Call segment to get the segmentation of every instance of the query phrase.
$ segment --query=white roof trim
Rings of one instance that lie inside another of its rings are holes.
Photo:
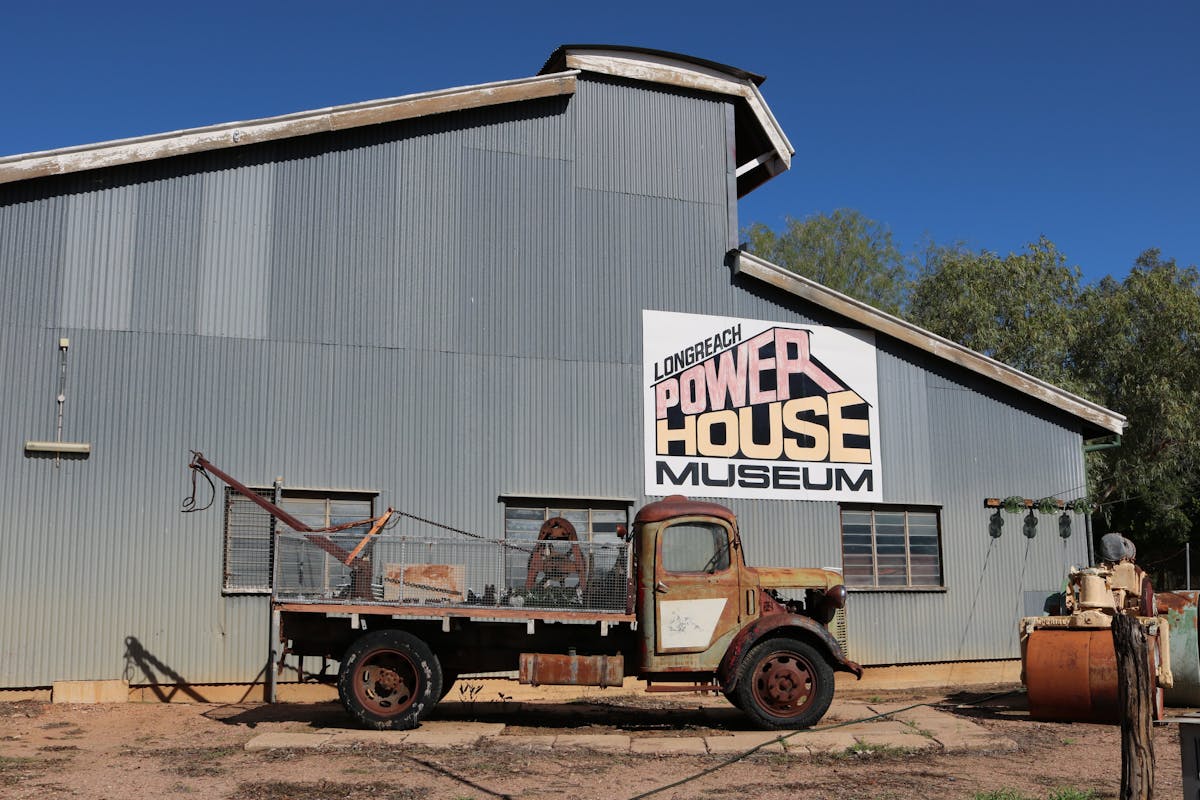
[[[282,139],[315,133],[334,131],[461,110],[574,93],[577,71],[567,72],[446,89],[381,100],[370,101],[247,121],[235,122],[133,138],[5,157],[0,158],[0,184],[50,175],[62,174]]]
[[[1037,399],[1113,433],[1122,434],[1127,421],[1125,416],[1062,389],[1014,368],[824,286],[800,275],[744,251],[736,251],[733,268],[735,273],[744,273],[868,327]]]
[[[756,86],[750,79],[738,79],[726,73],[684,61],[663,56],[640,53],[617,55],[606,49],[572,48],[565,53],[566,66],[572,69],[717,93],[743,98],[771,143],[777,159],[773,175],[790,168],[794,148]]]

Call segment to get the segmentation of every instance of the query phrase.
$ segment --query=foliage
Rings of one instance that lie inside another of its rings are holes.
[[[1200,520],[1200,274],[1194,267],[1180,268],[1173,259],[1164,261],[1158,250],[1145,251],[1122,283],[1108,277],[1082,293],[1080,314],[1089,323],[1073,343],[1073,358],[1078,376],[1087,382],[1089,393],[1099,402],[1126,415],[1130,421],[1120,447],[1095,454],[1090,468],[1097,498],[1103,503],[1105,529],[1123,531],[1139,545],[1168,545],[1184,541]]]
[[[1077,333],[1077,309],[1080,269],[1067,266],[1066,258],[1044,236],[1021,252],[1002,257],[987,251],[971,252],[959,247],[929,248],[924,265],[912,287],[906,316],[914,323],[1032,375],[1068,389],[1079,388],[1069,360],[1069,347]]]
[[[1181,267],[1155,250],[1143,252],[1123,282],[1108,277],[1093,285],[1081,286],[1080,273],[1044,235],[1020,252],[1006,255],[927,243],[920,253],[902,254],[886,227],[856,211],[843,209],[798,220],[790,218],[780,233],[758,223],[746,230],[749,249],[766,259],[1021,370],[1126,415],[1130,421],[1120,446],[1088,456],[1088,497],[1060,496],[1075,512],[1097,511],[1097,532],[1121,531],[1137,542],[1145,561],[1176,547],[1200,525],[1200,275],[1194,267]]]
[[[883,225],[854,210],[838,209],[829,214],[815,214],[800,220],[787,217],[784,229],[779,233],[758,222],[745,231],[750,251],[769,261],[890,313],[898,313],[903,305],[907,283],[906,259],[895,245],[890,231]]]

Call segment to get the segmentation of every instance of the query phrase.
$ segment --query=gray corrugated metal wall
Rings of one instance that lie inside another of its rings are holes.
[[[383,502],[466,529],[499,534],[502,494],[642,497],[640,315],[643,308],[837,324],[827,313],[797,311],[794,299],[731,275],[722,262],[728,239],[727,106],[719,100],[609,81],[580,79],[577,95],[9,186],[0,190],[0,278],[9,289],[0,300],[1,440],[0,531],[8,540],[0,569],[10,602],[0,620],[0,686],[44,685],[54,680],[121,677],[206,682],[250,680],[262,669],[267,609],[264,597],[221,597],[221,512],[179,515],[188,448],[197,447],[247,483],[380,490]],[[888,344],[879,354],[885,499],[941,505],[947,591],[920,595],[855,593],[850,611],[851,648],[863,662],[1009,657],[1020,589],[1055,588],[1060,580],[1058,540],[1049,530],[1026,546],[1014,517],[997,543],[988,539],[981,498],[1083,484],[1079,434],[928,369],[928,360]],[[838,507],[829,503],[737,501],[751,560],[758,563],[840,566]],[[63,463],[23,457],[20,442],[54,436],[59,336],[70,336],[65,438],[94,444],[90,459]],[[1082,536],[1074,536],[1070,560],[1082,560]]]

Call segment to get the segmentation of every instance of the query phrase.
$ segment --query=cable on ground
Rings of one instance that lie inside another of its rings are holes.
[[[682,786],[732,765],[773,744],[780,743],[800,734],[822,732],[887,717],[924,706],[933,707],[934,703],[922,702],[885,712],[857,719],[819,727],[794,731],[759,744],[718,764],[679,780],[633,796],[628,800],[643,800],[656,794]],[[995,694],[967,703],[958,704],[958,707],[974,706],[1003,696],[1019,693],[1014,690]]]

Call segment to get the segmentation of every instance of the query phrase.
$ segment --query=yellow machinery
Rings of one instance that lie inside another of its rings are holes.
[[[1101,554],[1105,560],[1095,567],[1071,570],[1065,595],[1065,614],[1023,618],[1020,623],[1022,658],[1022,680],[1026,687],[1031,717],[1043,720],[1118,721],[1117,669],[1111,629],[1112,621],[1116,614],[1135,616],[1143,626],[1147,637],[1150,673],[1154,678],[1154,718],[1162,718],[1163,688],[1172,686],[1167,619],[1158,616],[1152,586],[1144,571],[1134,563],[1134,545],[1118,534],[1109,534],[1102,539]]]

